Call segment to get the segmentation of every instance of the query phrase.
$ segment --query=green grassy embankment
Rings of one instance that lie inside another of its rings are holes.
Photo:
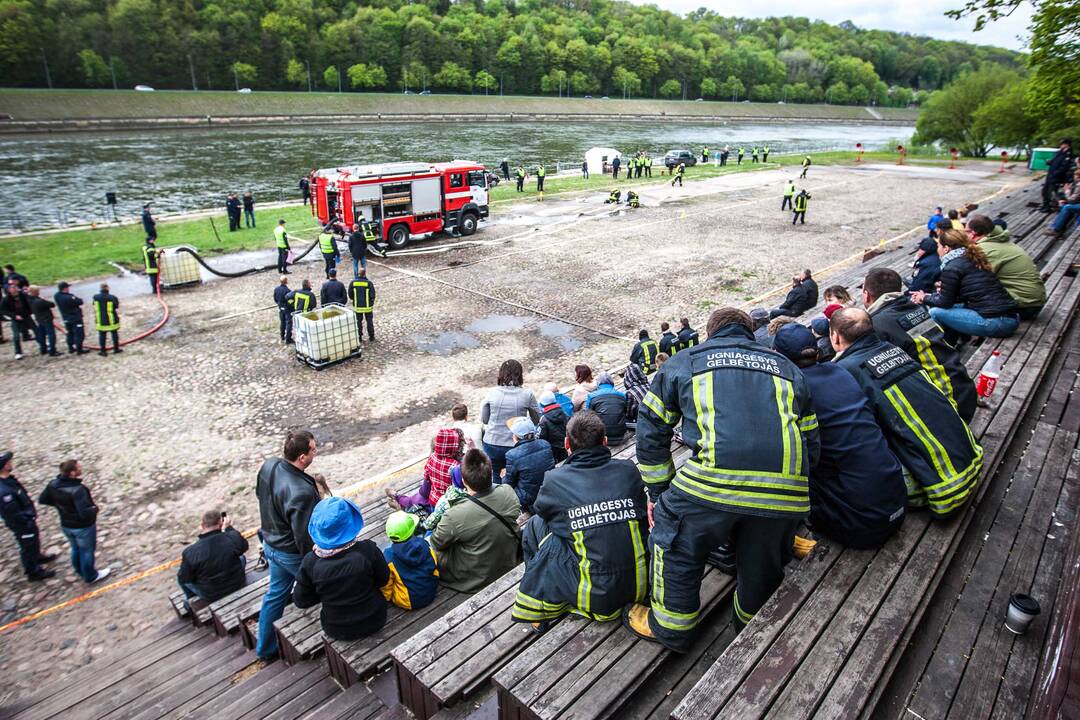
[[[76,280],[107,275],[115,273],[114,262],[134,268],[141,267],[141,247],[145,237],[140,223],[7,238],[0,238],[0,264],[12,263],[35,284],[50,284],[61,279]],[[215,216],[216,236],[207,217],[169,220],[158,223],[158,246],[163,247],[185,244],[195,246],[204,257],[229,252],[273,247],[272,230],[278,219],[285,218],[296,248],[314,240],[316,226],[307,207],[294,206],[286,208],[256,210],[258,228],[227,232],[227,220],[220,214]],[[586,181],[577,174],[546,178],[545,196],[584,191],[606,192],[615,185],[622,189],[670,180],[670,176],[659,176],[663,166],[654,164],[652,178],[620,179],[616,182],[609,176],[595,173]],[[751,172],[785,166],[799,166],[803,155],[774,155],[768,164],[750,164],[746,158],[742,166],[696,166],[687,169],[686,181],[742,172]],[[536,200],[535,178],[529,177],[523,193],[517,193],[513,181],[504,181],[490,193],[494,205]],[[851,152],[824,152],[811,155],[815,166],[852,163],[854,156]],[[863,162],[895,162],[896,154],[887,152],[867,152]],[[914,157],[907,160],[910,165],[948,165],[948,158]]]
[[[556,97],[434,94],[430,96],[406,95],[395,93],[354,93],[254,92],[247,94],[223,91],[177,91],[0,89],[0,112],[9,114],[17,121],[48,120],[163,118],[176,117],[241,117],[279,115],[390,114],[500,114],[517,113],[604,114],[634,116],[683,115],[731,118],[770,118],[780,120],[852,120],[878,123],[864,107],[849,106],[760,103],[703,102],[649,99],[612,100]],[[887,121],[914,122],[918,111],[898,108],[882,108],[876,111]]]

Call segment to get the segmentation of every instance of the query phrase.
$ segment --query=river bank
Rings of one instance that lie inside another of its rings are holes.
[[[674,122],[714,123],[737,122],[841,122],[874,125],[912,125],[919,111],[912,109],[770,103],[587,98],[475,95],[408,95],[385,93],[224,92],[220,91],[35,90],[1,89],[0,112],[12,117],[0,123],[0,134],[145,129],[208,128],[375,123],[384,122]]]

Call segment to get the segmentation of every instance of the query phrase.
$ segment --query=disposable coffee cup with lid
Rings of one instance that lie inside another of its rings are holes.
[[[1007,611],[1005,626],[1011,632],[1018,635],[1026,632],[1031,622],[1041,611],[1040,605],[1034,598],[1022,593],[1016,593],[1011,596]]]

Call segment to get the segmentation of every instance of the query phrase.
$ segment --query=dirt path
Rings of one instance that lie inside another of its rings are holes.
[[[528,387],[571,382],[575,363],[607,368],[625,361],[631,344],[582,329],[573,322],[627,338],[687,314],[697,324],[715,307],[744,302],[785,283],[794,270],[821,268],[925,222],[934,205],[961,205],[1000,190],[1005,181],[981,171],[916,172],[884,166],[860,169],[829,167],[811,169],[808,224],[794,228],[779,206],[784,170],[720,177],[673,190],[665,185],[644,189],[641,210],[605,217],[601,196],[581,196],[500,209],[500,222],[474,237],[486,243],[394,258],[369,270],[379,290],[376,318],[377,344],[364,346],[365,358],[318,372],[302,367],[277,340],[277,312],[263,310],[221,323],[212,319],[268,305],[277,279],[269,273],[170,293],[173,317],[166,330],[117,357],[10,358],[10,345],[0,347],[0,371],[5,381],[9,422],[4,444],[16,451],[16,474],[35,496],[67,456],[80,457],[99,506],[99,566],[112,565],[122,577],[172,559],[194,538],[199,515],[209,506],[224,506],[240,529],[257,524],[253,477],[263,457],[276,453],[287,428],[309,427],[323,446],[313,470],[326,474],[332,487],[351,485],[422,452],[457,400],[476,411],[502,360],[513,356],[524,363]],[[91,661],[107,647],[169,618],[165,596],[174,576],[167,572],[20,627],[0,640],[0,668],[14,693]],[[14,544],[6,532],[0,542],[0,621],[8,621],[84,592],[63,557],[56,563],[58,578],[32,586],[22,579]],[[157,317],[157,304],[147,296],[124,301],[123,334],[148,325]],[[43,507],[40,520],[47,547],[66,554],[54,511]],[[319,284],[321,265],[308,264],[290,275],[295,287],[304,276]],[[446,245],[437,239],[417,247]]]

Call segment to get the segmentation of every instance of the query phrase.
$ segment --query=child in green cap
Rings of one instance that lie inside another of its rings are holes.
[[[384,556],[390,571],[389,581],[382,587],[382,593],[386,600],[406,610],[423,608],[434,600],[438,587],[438,573],[434,552],[424,537],[415,533],[420,519],[416,515],[402,511],[397,511],[390,514],[386,521],[385,531],[392,544],[384,550]]]

